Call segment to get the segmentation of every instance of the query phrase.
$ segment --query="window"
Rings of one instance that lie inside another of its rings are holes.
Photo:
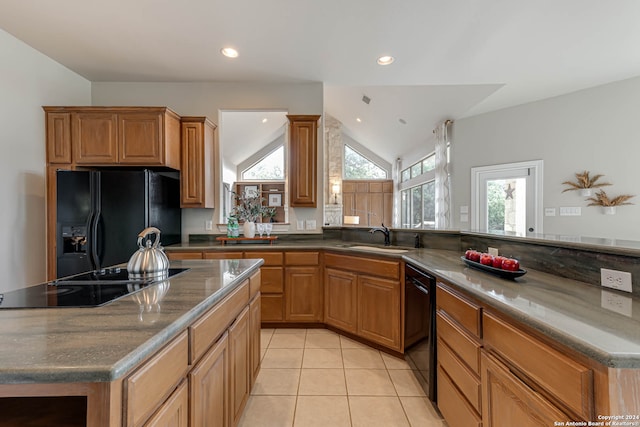
[[[344,171],[343,173],[344,179],[387,179],[387,172],[382,168],[347,145],[345,145],[344,154]]]
[[[282,145],[262,158],[256,163],[242,172],[242,180],[285,180],[284,167],[284,146]]]
[[[401,227],[418,229],[431,228],[435,228],[435,154],[432,154],[427,157],[411,165],[407,168],[401,171],[401,183],[403,183],[401,191]]]

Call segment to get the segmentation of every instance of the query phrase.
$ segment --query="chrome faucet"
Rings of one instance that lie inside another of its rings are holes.
[[[390,246],[390,231],[382,222],[381,227],[374,227],[369,230],[369,232],[373,234],[374,232],[379,231],[383,233],[384,235],[384,245],[386,246]]]

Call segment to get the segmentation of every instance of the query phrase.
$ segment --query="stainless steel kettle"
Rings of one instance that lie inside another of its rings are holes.
[[[168,277],[169,261],[163,249],[159,244],[160,240],[160,229],[153,227],[148,227],[139,233],[138,238],[138,244],[139,248],[131,257],[127,265],[127,270],[130,278],[140,279],[145,278],[154,279]],[[143,245],[143,240],[147,235],[156,233],[155,241],[148,240]]]

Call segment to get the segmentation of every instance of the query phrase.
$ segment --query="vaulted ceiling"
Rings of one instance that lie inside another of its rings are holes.
[[[0,27],[68,68],[93,81],[154,81],[181,82],[202,81],[324,82],[326,112],[343,122],[348,132],[387,159],[392,159],[425,140],[439,120],[465,117],[640,75],[640,3],[636,0],[538,0],[534,1],[504,0],[347,0],[304,1],[296,0],[189,0],[185,2],[157,0],[113,0],[97,3],[84,0],[47,1],[29,0],[3,0],[0,6]],[[233,61],[220,55],[220,48],[232,45],[241,55]],[[395,63],[384,67],[375,63],[379,55],[394,55]],[[372,99],[368,105],[361,101],[363,94]],[[4,57],[3,66],[10,66],[10,59]]]

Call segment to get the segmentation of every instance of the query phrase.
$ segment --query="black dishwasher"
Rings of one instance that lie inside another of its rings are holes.
[[[436,283],[435,278],[407,263],[405,269],[405,356],[414,374],[430,400],[436,402],[436,340],[435,307]]]

